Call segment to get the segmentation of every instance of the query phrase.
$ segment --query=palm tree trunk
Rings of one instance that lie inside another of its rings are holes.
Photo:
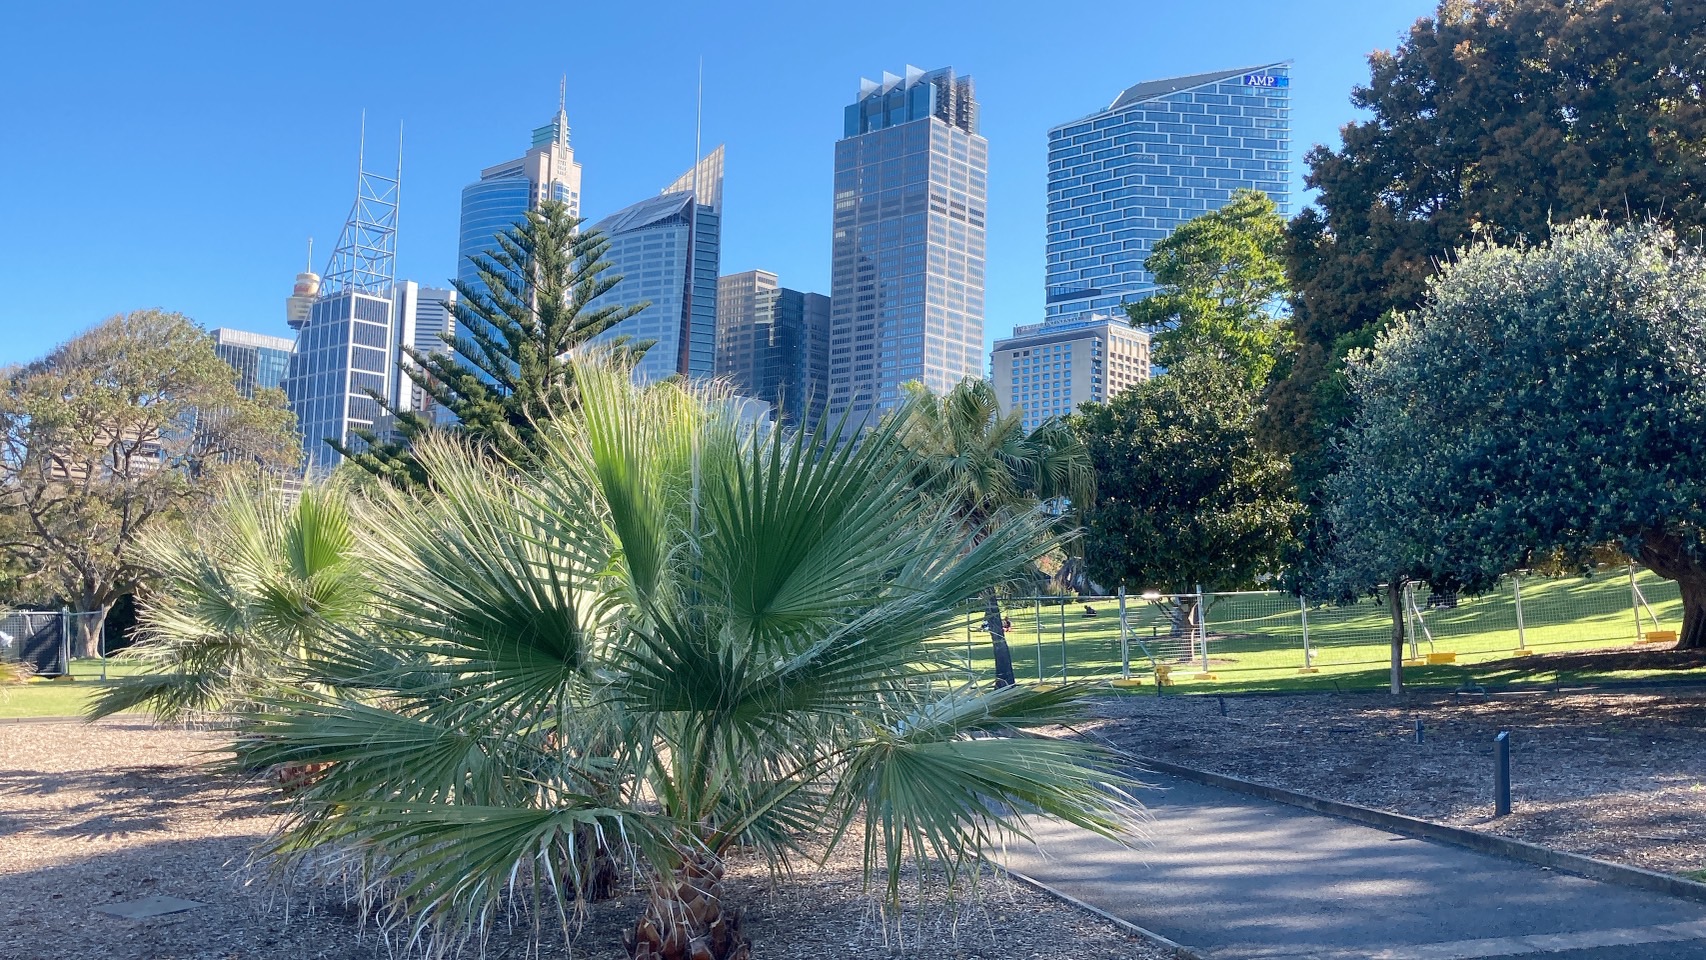
[[[997,676],[996,687],[1014,686],[1016,682],[1011,653],[1005,634],[998,598],[994,590],[987,590],[983,593],[985,604],[986,628],[991,640]]]
[[[685,854],[675,871],[655,881],[647,908],[631,930],[623,932],[624,944],[632,960],[751,960],[751,943],[741,931],[742,911],[724,906],[723,864],[715,855]]]

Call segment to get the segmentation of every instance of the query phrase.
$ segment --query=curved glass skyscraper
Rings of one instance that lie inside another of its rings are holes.
[[[1289,213],[1290,154],[1289,61],[1141,83],[1125,90],[1104,110],[1049,130],[1045,318],[1051,320],[1076,318],[1092,313],[1119,314],[1120,303],[1144,298],[1153,291],[1153,277],[1143,268],[1154,244],[1182,223],[1225,204],[1235,189],[1246,188],[1267,192],[1283,214]]]

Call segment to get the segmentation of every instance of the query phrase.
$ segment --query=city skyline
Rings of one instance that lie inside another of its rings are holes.
[[[727,144],[735,164],[727,189],[737,214],[723,229],[723,270],[774,269],[802,289],[828,290],[829,155],[851,78],[887,63],[951,64],[977,77],[991,153],[989,272],[985,344],[1041,316],[1046,129],[1095,110],[1138,79],[1297,56],[1300,99],[1294,102],[1294,157],[1316,142],[1336,142],[1336,128],[1355,114],[1346,99],[1352,84],[1366,80],[1365,52],[1392,44],[1428,3],[1372,11],[1347,2],[1317,18],[1253,4],[1211,17],[1179,11],[1086,10],[1101,32],[1126,36],[1127,46],[1036,83],[1026,6],[994,4],[952,30],[922,30],[948,14],[923,14],[917,37],[846,36],[815,16],[792,12],[764,18],[756,35],[732,30],[742,19],[685,12],[669,31],[627,13],[591,15],[574,35],[653,37],[662,69],[627,73],[619,85],[602,80],[621,44],[589,44],[575,55],[476,45],[468,56],[423,57],[451,17],[450,9],[412,8],[397,45],[376,51],[375,79],[358,98],[331,97],[343,42],[322,37],[292,40],[289,56],[272,56],[267,35],[301,19],[243,10],[176,36],[122,8],[79,29],[79,48],[66,47],[56,11],[31,7],[15,25],[24,56],[0,69],[20,69],[19,88],[55,91],[52,97],[20,98],[4,107],[11,128],[32,130],[0,163],[10,182],[39,184],[3,198],[7,220],[26,225],[0,240],[0,264],[24,296],[0,322],[0,363],[28,360],[114,312],[152,304],[183,311],[202,323],[286,335],[275,305],[300,265],[307,236],[329,244],[348,185],[348,148],[365,106],[371,130],[405,128],[405,199],[397,273],[437,287],[454,275],[460,190],[482,169],[526,146],[515,141],[552,113],[564,68],[577,160],[587,166],[582,209],[594,217],[615,209],[686,166],[692,156],[697,60],[705,54],[704,138]],[[96,153],[58,150],[92,109],[103,117],[103,134],[126,143],[126,164],[93,168]],[[229,206],[200,202],[222,191],[244,195],[241,242],[207,246],[209,231],[229,231]],[[72,240],[95,198],[68,186],[97,177],[110,184],[100,200],[105,232]],[[66,261],[47,252],[75,242],[102,268],[92,280],[71,280]],[[208,109],[168,118],[159,112],[183,82],[194,82]],[[764,98],[752,99],[742,53],[762,47],[768,57]],[[201,74],[225,76],[240,62],[246,72],[243,84],[202,83]],[[139,64],[128,54],[141,39],[162,54]],[[173,59],[169,52],[187,41],[214,54]],[[253,71],[257,58],[280,66]],[[248,144],[276,142],[258,155]]]

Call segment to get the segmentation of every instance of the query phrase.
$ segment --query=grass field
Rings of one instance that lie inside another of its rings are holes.
[[[72,660],[71,673],[72,681],[33,679],[23,683],[0,684],[0,718],[64,717],[81,715],[91,694],[102,687],[102,660],[90,658]],[[107,676],[116,677],[135,672],[135,664],[121,660],[108,660]]]
[[[1128,597],[1129,651],[1132,676],[1152,680],[1154,665],[1165,665],[1181,692],[1225,692],[1254,689],[1341,688],[1365,673],[1384,681],[1390,654],[1391,621],[1384,605],[1368,600],[1350,606],[1311,605],[1307,612],[1309,665],[1320,672],[1305,675],[1304,616],[1295,597],[1270,592],[1212,596],[1207,606],[1207,660],[1212,680],[1195,679],[1203,671],[1201,646],[1193,635],[1174,636],[1170,605]],[[1510,580],[1486,595],[1459,597],[1455,608],[1429,609],[1427,589],[1418,587],[1415,600],[1427,633],[1413,627],[1418,655],[1454,653],[1458,664],[1416,669],[1418,678],[1464,675],[1463,666],[1506,658],[1522,649],[1537,653],[1625,646],[1635,641],[1636,624],[1627,569],[1585,577],[1525,578],[1520,582],[1522,629],[1518,629],[1516,592]],[[1005,604],[1017,677],[1023,682],[1118,678],[1123,672],[1116,601],[1044,598]],[[1635,580],[1643,597],[1641,630],[1677,630],[1680,625],[1682,604],[1675,584],[1642,570]],[[938,641],[942,653],[981,676],[993,676],[993,666],[980,611],[969,610],[962,628]],[[1086,603],[1095,608],[1097,617],[1084,616]]]

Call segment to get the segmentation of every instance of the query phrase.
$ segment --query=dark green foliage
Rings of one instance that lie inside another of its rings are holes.
[[[1097,478],[1097,495],[1083,517],[1087,531],[1085,554],[1092,578],[1108,584],[1123,583],[1129,587],[1187,591],[1199,584],[1212,591],[1252,587],[1259,575],[1276,573],[1296,510],[1286,459],[1262,448],[1255,436],[1256,396],[1243,381],[1243,372],[1206,357],[1186,357],[1165,374],[1117,396],[1108,405],[1085,405],[1074,424],[1087,446]]]
[[[1288,290],[1284,263],[1285,225],[1270,197],[1259,191],[1239,191],[1225,207],[1184,223],[1156,245],[1145,263],[1159,288],[1155,295],[1125,306],[1132,325],[1155,332],[1154,362],[1169,369],[1191,356],[1208,356],[1238,372],[1248,389],[1261,389],[1290,340],[1279,309]]]
[[[1308,154],[1308,185],[1319,190],[1318,205],[1295,218],[1289,231],[1294,327],[1299,349],[1271,397],[1266,434],[1298,455],[1298,479],[1307,496],[1332,469],[1330,445],[1351,411],[1342,401],[1342,369],[1348,343],[1367,342],[1393,312],[1416,308],[1423,299],[1426,281],[1453,250],[1477,238],[1541,241],[1553,225],[1589,215],[1618,221],[1662,216],[1690,238],[1706,218],[1706,12],[1696,0],[1444,0],[1434,17],[1419,20],[1396,50],[1371,54],[1369,84],[1354,89],[1351,102],[1373,115],[1345,126],[1339,150],[1318,146]]]
[[[1600,221],[1585,221],[1559,230],[1550,243],[1533,247],[1480,244],[1466,250],[1430,289],[1427,305],[1395,323],[1350,378],[1362,406],[1338,454],[1342,466],[1327,482],[1332,551],[1319,579],[1347,589],[1365,589],[1397,574],[1477,591],[1512,569],[1588,554],[1611,542],[1661,575],[1678,581],[1684,604],[1683,646],[1706,646],[1706,319],[1706,255],[1680,246],[1672,233],[1648,223],[1614,229]]]
[[[404,349],[412,363],[403,368],[412,381],[456,417],[461,433],[511,462],[526,462],[535,446],[540,425],[570,408],[575,401],[572,368],[566,356],[620,321],[636,314],[647,305],[588,307],[594,299],[615,287],[622,277],[606,275],[609,240],[597,231],[580,231],[581,222],[559,201],[548,201],[493,239],[497,247],[472,258],[482,283],[478,285],[455,281],[458,299],[454,309],[459,335],[448,344],[455,352]],[[373,474],[404,485],[425,481],[411,446],[434,425],[421,413],[387,409],[395,417],[395,437],[382,438],[369,431],[358,433],[363,443],[358,451],[331,444],[352,461]],[[611,349],[631,363],[639,358],[650,343],[618,342]]]

